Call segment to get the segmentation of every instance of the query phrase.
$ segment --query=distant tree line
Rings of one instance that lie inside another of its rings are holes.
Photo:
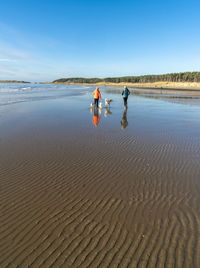
[[[154,75],[134,76],[114,77],[102,78],[63,78],[53,81],[53,83],[71,83],[69,82],[78,83],[92,83],[90,84],[101,82],[105,82],[118,83],[122,82],[129,83],[145,83],[160,82],[164,81],[165,82],[200,82],[200,72],[184,72],[180,73],[174,73],[158,75]]]
[[[63,82],[71,83],[69,82],[78,83],[96,83],[104,81],[103,79],[97,78],[60,78],[62,79],[58,79],[52,82],[55,83],[65,83]]]

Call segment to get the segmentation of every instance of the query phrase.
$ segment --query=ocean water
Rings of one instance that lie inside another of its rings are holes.
[[[0,106],[4,105],[8,105],[23,102],[28,102],[33,101],[44,100],[60,98],[69,96],[73,96],[85,94],[87,93],[87,88],[89,87],[69,86],[56,85],[36,84],[25,84],[11,83],[13,84],[7,83],[0,83]]]

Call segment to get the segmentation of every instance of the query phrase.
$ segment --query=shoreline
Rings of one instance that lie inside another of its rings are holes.
[[[143,89],[164,90],[168,90],[172,91],[176,90],[181,91],[191,91],[200,92],[200,82],[163,82],[143,83],[123,83],[125,82],[117,83],[109,82],[89,83],[84,83],[64,82],[36,82],[39,84],[45,84],[66,85],[71,85],[96,86],[115,87],[113,88],[126,86],[128,87],[138,89]],[[7,80],[0,80],[0,83],[11,83],[9,84],[16,83],[25,83],[23,84],[32,83],[36,83],[34,82],[25,81]]]
[[[200,83],[194,82],[164,82],[144,83],[123,83],[125,82],[119,83],[112,83],[106,82],[108,83],[103,82],[95,83],[77,83],[69,82],[71,83],[65,82],[62,83],[58,82],[54,82],[56,83],[50,82],[44,82],[41,84],[52,84],[71,85],[77,85],[102,86],[117,87],[121,87],[126,86],[131,88],[144,89],[153,89],[162,90],[160,89],[166,90],[164,89],[170,90],[191,91],[200,91]]]

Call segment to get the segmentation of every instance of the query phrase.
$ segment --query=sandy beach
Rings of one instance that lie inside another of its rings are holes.
[[[0,267],[135,267],[200,267],[200,183],[199,179],[200,173],[199,163],[200,157],[199,121],[200,107],[198,103],[173,102],[141,96],[131,95],[128,101],[128,110],[124,111],[121,95],[102,89],[102,98],[108,97],[114,100],[110,109],[103,108],[98,114],[99,120],[96,127],[93,123],[95,112],[89,108],[92,89],[86,87],[72,88],[76,95],[69,94],[62,88],[60,95],[50,95],[44,99],[39,95],[34,100],[34,94],[38,94],[38,90],[32,90],[31,100],[19,101],[10,105],[1,105],[0,110],[0,219]]]
[[[200,83],[198,82],[164,82],[160,81],[162,82],[141,83],[128,83],[130,82],[125,83],[123,82],[119,83],[105,82],[101,82],[93,84],[84,84],[85,85],[89,85],[89,86],[93,85],[98,86],[116,87],[120,87],[127,86],[132,88],[145,89],[153,89],[158,90],[163,89],[167,89],[171,91],[175,90],[182,91],[189,90],[200,91]],[[61,83],[57,82],[54,83],[46,82],[46,84],[59,84],[72,85],[76,85],[76,84],[72,82],[68,83],[66,82]],[[82,85],[84,85],[83,84],[79,84]]]

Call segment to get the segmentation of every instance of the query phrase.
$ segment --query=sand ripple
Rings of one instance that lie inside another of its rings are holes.
[[[98,137],[92,137],[88,143],[88,136],[82,135],[82,139],[72,136],[59,138],[54,142],[46,139],[18,142],[9,149],[9,143],[1,150],[0,189],[1,218],[0,225],[0,267],[200,267],[200,207],[199,160],[199,152],[192,138],[183,144],[172,142],[169,137],[163,142],[146,140],[142,137],[134,136],[112,137],[99,132]],[[5,154],[3,149],[10,153]]]

